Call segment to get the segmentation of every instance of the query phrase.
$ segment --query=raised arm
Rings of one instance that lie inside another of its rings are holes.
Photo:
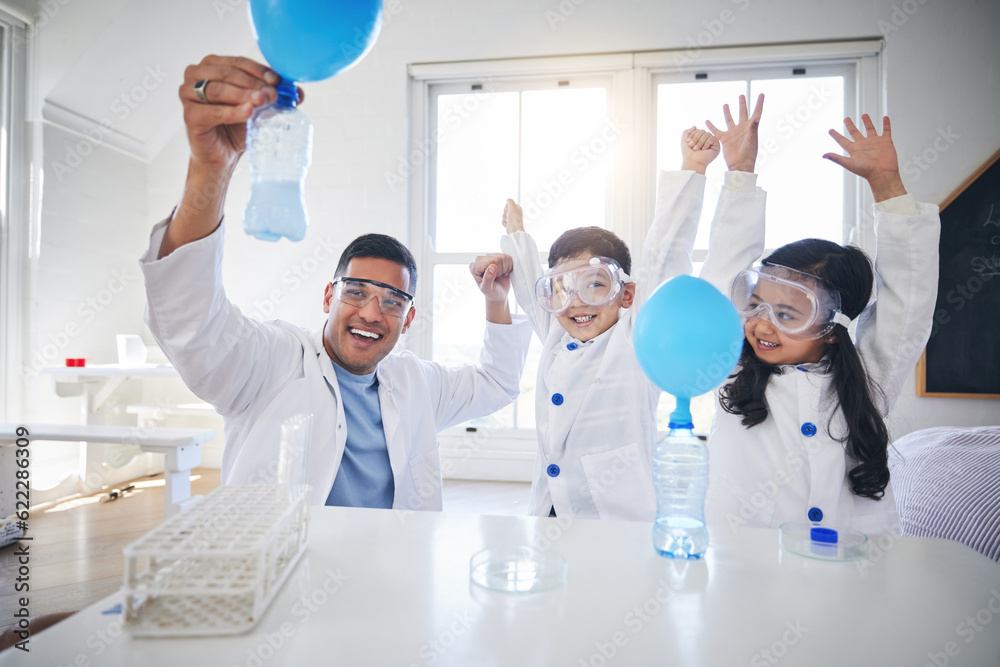
[[[154,227],[149,248],[141,263],[147,294],[146,320],[154,337],[190,389],[224,414],[239,413],[258,399],[261,388],[281,382],[301,365],[302,346],[291,332],[249,319],[226,298],[221,276],[224,231],[220,226],[225,196],[231,174],[244,149],[245,123],[254,108],[275,99],[275,74],[262,65],[244,58],[210,56],[187,68],[180,93],[191,152],[185,190],[172,218]],[[201,89],[208,102],[202,102],[195,90],[195,82],[208,81]]]
[[[764,247],[764,221],[766,194],[756,184],[755,164],[758,146],[758,130],[763,109],[764,95],[758,96],[753,113],[749,113],[745,96],[740,95],[739,122],[734,121],[728,105],[722,106],[727,129],[722,131],[708,120],[707,125],[721,145],[728,169],[712,223],[708,254],[700,275],[728,297],[733,280],[737,273],[751,266],[762,254]]]
[[[856,333],[857,345],[865,361],[867,371],[880,387],[885,398],[884,413],[891,409],[929,338],[937,292],[939,224],[938,206],[915,202],[907,193],[899,174],[897,154],[893,143],[889,118],[884,116],[881,136],[868,114],[861,117],[866,132],[861,132],[849,117],[844,120],[850,139],[833,129],[829,133],[846,152],[846,157],[829,152],[823,156],[866,180],[875,199],[876,239],[875,280],[876,300],[860,315]]]
[[[719,143],[711,133],[692,127],[682,132],[680,143],[682,159],[680,172],[663,171],[659,174],[656,206],[652,222],[643,245],[641,259],[632,276],[637,285],[635,303],[640,306],[661,283],[676,276],[690,274],[692,269],[691,256],[702,208],[705,184],[705,173],[708,166],[719,154]]]
[[[552,316],[537,304],[534,291],[536,282],[543,274],[538,251],[535,241],[524,229],[522,208],[511,199],[507,199],[502,218],[502,223],[506,233],[501,239],[501,248],[505,254],[511,257],[513,264],[511,276],[511,283],[517,303],[525,313],[534,331],[541,341],[545,341],[552,323]]]
[[[255,108],[274,101],[277,95],[274,85],[281,79],[278,75],[260,63],[241,57],[207,56],[199,64],[186,67],[184,81],[179,89],[190,150],[189,166],[183,195],[164,236],[158,257],[164,257],[183,245],[205,237],[218,227],[222,219],[225,197],[232,174],[245,148],[246,122]],[[201,90],[207,102],[202,102],[195,89],[196,83],[208,81]]]

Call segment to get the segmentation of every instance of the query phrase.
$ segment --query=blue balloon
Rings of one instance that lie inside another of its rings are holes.
[[[278,74],[292,81],[303,82],[324,80],[348,69],[362,59],[373,46],[381,28],[383,17],[382,0],[250,0],[249,7],[252,28],[258,44],[267,62]]]
[[[678,404],[713,389],[729,376],[739,359],[744,335],[741,319],[731,301],[706,281],[690,276],[677,276],[657,288],[642,307],[636,318],[634,333],[634,348],[641,367],[654,384],[678,398]]]

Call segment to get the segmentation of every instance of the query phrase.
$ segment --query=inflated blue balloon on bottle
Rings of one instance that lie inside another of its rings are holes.
[[[383,13],[381,0],[252,0],[248,3],[252,29],[260,49],[271,68],[281,75],[276,102],[256,109],[247,122],[247,149],[251,172],[251,196],[244,213],[244,230],[260,240],[276,241],[283,237],[298,241],[304,238],[308,223],[304,200],[304,180],[311,157],[312,127],[307,117],[296,107],[298,100],[295,82],[320,81],[347,70],[362,59],[373,46],[381,28]]]
[[[307,82],[324,80],[348,69],[361,60],[374,45],[381,28],[383,17],[382,0],[250,0],[249,9],[255,37],[262,53],[270,66],[283,77],[295,82]]]
[[[677,407],[671,415],[668,434],[655,445],[653,453],[653,478],[657,499],[657,517],[653,527],[653,541],[655,550],[666,558],[700,559],[708,549],[709,537],[704,518],[704,505],[708,484],[708,452],[701,440],[694,436],[689,399],[713,389],[725,379],[736,365],[742,348],[743,330],[740,317],[730,301],[706,281],[689,276],[679,276],[663,284],[649,297],[637,316],[634,332],[634,347],[641,367],[653,383],[676,397]]]

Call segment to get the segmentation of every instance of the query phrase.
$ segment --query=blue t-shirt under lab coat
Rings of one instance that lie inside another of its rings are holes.
[[[378,383],[374,372],[364,375],[354,375],[333,362],[345,412],[347,431],[345,451],[333,485],[325,504],[329,506],[341,506],[383,508],[392,508],[394,494],[394,482],[383,428],[378,391]]]

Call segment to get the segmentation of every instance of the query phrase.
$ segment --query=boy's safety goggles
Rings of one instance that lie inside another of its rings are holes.
[[[840,296],[838,292],[827,288],[820,279],[816,276],[778,265],[764,265],[738,274],[732,286],[731,299],[744,321],[765,317],[782,332],[790,337],[803,340],[811,340],[826,336],[838,322],[847,328],[851,320],[840,311]]]
[[[334,289],[334,296],[342,302],[362,309],[372,298],[376,298],[381,312],[386,315],[399,317],[406,313],[413,299],[411,295],[387,284],[373,280],[344,277],[339,277],[332,282]]]
[[[631,278],[624,272],[616,261],[605,257],[593,257],[588,264],[551,273],[540,278],[535,285],[535,293],[537,301],[544,310],[556,315],[560,315],[567,311],[575,297],[588,306],[601,307],[611,303],[618,296],[626,282],[631,282]]]

